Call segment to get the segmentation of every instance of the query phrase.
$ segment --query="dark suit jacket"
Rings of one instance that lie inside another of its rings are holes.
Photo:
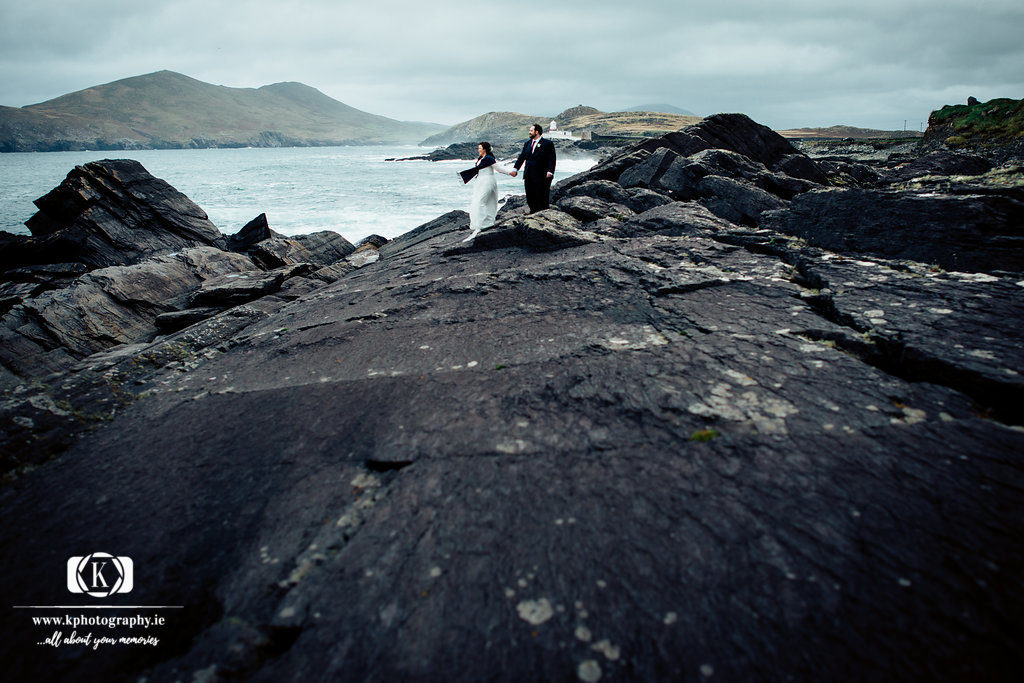
[[[554,144],[542,136],[535,152],[532,152],[533,140],[526,140],[521,153],[513,166],[517,171],[525,162],[524,180],[541,180],[546,179],[546,173],[554,173],[556,164],[556,156]]]

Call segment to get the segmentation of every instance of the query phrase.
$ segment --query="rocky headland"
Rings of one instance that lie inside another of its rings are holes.
[[[263,216],[226,238],[190,200],[130,161],[101,161],[78,168],[40,202],[29,236],[4,236],[0,432],[4,467],[2,572],[18,605],[72,604],[65,587],[67,557],[102,551],[133,558],[136,587],[110,603],[172,606],[157,647],[93,649],[37,646],[52,630],[33,626],[27,611],[10,609],[1,648],[8,677],[74,680],[836,680],[1015,680],[1024,664],[1024,521],[1024,333],[1024,174],[1019,166],[953,150],[867,163],[840,156],[813,159],[746,116],[724,113],[677,132],[636,143],[554,187],[552,209],[528,216],[520,198],[507,201],[494,228],[463,244],[469,216],[455,210],[391,241],[373,236],[354,246],[331,232],[291,239],[274,234]]]
[[[554,116],[559,128],[577,132],[587,131],[598,134],[633,137],[648,136],[655,137],[665,132],[677,130],[700,121],[700,117],[661,112],[643,111],[604,112],[592,107],[580,104],[569,108]],[[425,139],[419,144],[427,146],[444,146],[459,143],[471,143],[487,140],[493,143],[522,141],[530,125],[536,123],[546,126],[552,117],[548,115],[530,115],[514,112],[489,112],[458,124]]]

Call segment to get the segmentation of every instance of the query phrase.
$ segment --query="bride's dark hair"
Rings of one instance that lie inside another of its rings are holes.
[[[482,141],[478,143],[484,150],[487,155],[493,155],[492,149],[490,143],[486,141]]]

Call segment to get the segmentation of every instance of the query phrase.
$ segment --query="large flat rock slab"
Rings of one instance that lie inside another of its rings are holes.
[[[837,281],[939,308],[954,275],[931,287],[876,266],[845,264],[808,247],[800,270],[776,255],[731,244],[714,216],[693,224],[693,210],[661,211],[660,225],[691,221],[675,234],[657,232],[551,250],[501,249],[451,253],[465,232],[458,215],[439,222],[377,262],[236,325],[210,318],[209,352],[151,370],[132,369],[132,354],[104,361],[145,392],[109,422],[81,438],[61,457],[0,491],[0,509],[9,525],[1,571],[24,604],[47,604],[63,587],[66,558],[53,548],[104,548],[133,557],[137,574],[132,604],[181,604],[159,633],[164,645],[147,652],[65,650],[44,668],[72,679],[132,671],[156,680],[187,679],[205,672],[267,680],[449,679],[614,677],[841,678],[853,671],[866,677],[949,678],[1008,674],[1021,666],[1019,647],[1007,627],[1024,600],[1016,575],[1024,563],[1019,511],[1024,433],[978,409],[978,398],[941,382],[906,377],[828,340],[851,337],[865,315]],[[24,623],[8,638],[4,657],[13,676],[38,668],[34,630]],[[957,334],[991,324],[984,307],[963,307]],[[820,301],[830,287],[842,316],[829,315]],[[166,342],[180,348],[199,333],[191,328]],[[57,496],[60,514],[39,515]],[[886,323],[909,325],[886,308]]]

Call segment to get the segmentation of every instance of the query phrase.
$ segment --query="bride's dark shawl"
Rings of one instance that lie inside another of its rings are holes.
[[[495,157],[489,154],[487,154],[478,161],[474,168],[469,169],[459,172],[460,177],[462,178],[464,183],[467,183],[477,175],[480,169],[490,166],[496,163]]]

